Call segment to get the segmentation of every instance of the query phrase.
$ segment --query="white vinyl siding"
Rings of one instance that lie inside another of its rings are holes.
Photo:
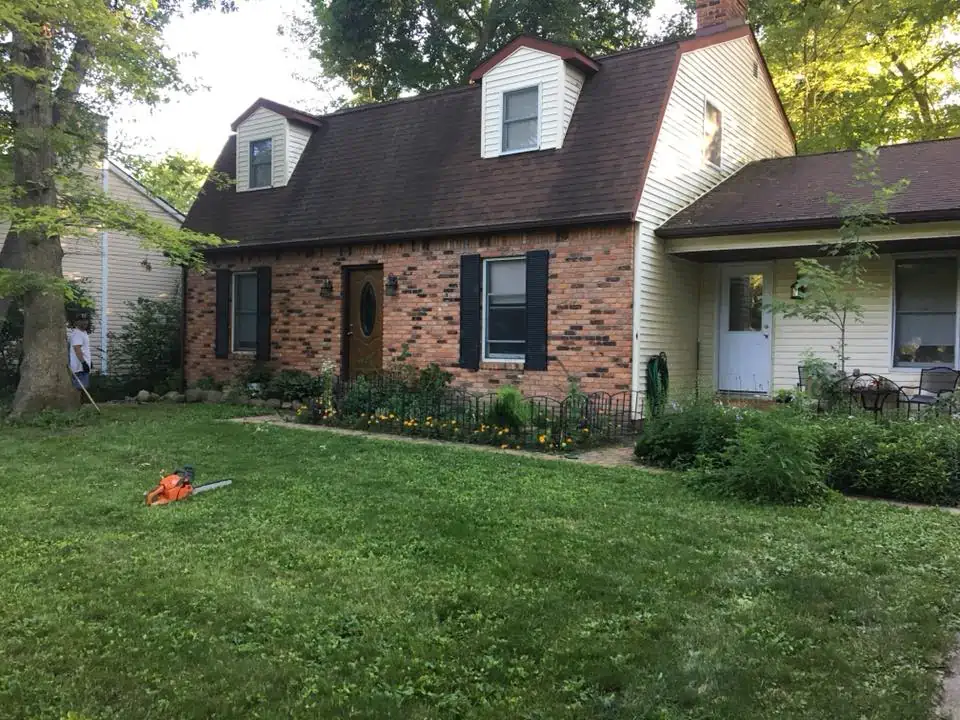
[[[703,266],[666,255],[664,243],[655,236],[655,228],[748,162],[762,158],[794,155],[793,141],[778,109],[778,102],[764,76],[755,79],[752,68],[759,58],[750,38],[743,37],[682,54],[676,77],[667,105],[638,208],[635,259],[636,275],[634,305],[634,389],[644,390],[647,358],[665,351],[668,356],[672,387],[679,393],[693,388],[697,377],[698,324]],[[724,134],[721,168],[702,166],[702,145],[705,101],[712,98],[723,111]]]
[[[286,181],[289,181],[312,134],[312,129],[303,125],[288,122],[287,152]]]
[[[287,120],[280,115],[264,108],[260,108],[238,126],[237,133],[236,169],[237,187],[238,192],[250,191],[250,142],[266,139],[271,139],[272,169],[272,187],[285,186],[288,177],[287,168]]]
[[[565,76],[564,63],[558,56],[530,48],[521,47],[484,75],[482,82],[483,101],[482,116],[482,157],[495,157],[503,154],[503,119],[504,93],[536,86],[540,87],[539,132],[539,149],[547,149],[559,147],[562,137],[562,80]]]
[[[562,145],[574,113],[579,96],[583,87],[585,76],[581,71],[564,62],[564,89],[560,138],[558,147]]]

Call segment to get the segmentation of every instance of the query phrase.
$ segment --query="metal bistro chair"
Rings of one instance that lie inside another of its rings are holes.
[[[906,387],[908,410],[910,405],[917,405],[919,411],[920,407],[934,405],[943,397],[955,393],[960,379],[960,372],[948,367],[942,366],[931,368],[924,368],[921,372],[920,384],[916,387]]]
[[[868,374],[862,374],[853,378],[849,390],[852,399],[858,400],[861,409],[874,414],[875,418],[881,416],[886,408],[898,409],[901,403],[907,401],[907,395],[901,387],[890,379],[883,376]]]

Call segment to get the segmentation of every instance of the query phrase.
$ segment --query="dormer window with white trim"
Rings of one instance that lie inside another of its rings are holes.
[[[249,187],[253,189],[271,187],[273,174],[272,147],[272,138],[253,140],[249,145]]]
[[[540,91],[539,86],[535,86],[517,90],[505,92],[503,98],[502,151],[506,153],[517,152],[539,149],[539,139]]]
[[[522,36],[510,42],[477,67],[470,75],[470,82],[482,84],[481,113],[478,119],[481,125],[480,154],[486,159],[526,152],[560,149],[573,121],[578,100],[588,78],[601,69],[599,64],[573,48],[529,37]]]

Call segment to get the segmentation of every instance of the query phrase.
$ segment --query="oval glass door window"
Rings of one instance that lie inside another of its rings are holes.
[[[360,305],[359,309],[361,330],[364,336],[369,337],[373,332],[376,324],[377,308],[377,300],[375,291],[371,283],[367,282],[361,290]]]

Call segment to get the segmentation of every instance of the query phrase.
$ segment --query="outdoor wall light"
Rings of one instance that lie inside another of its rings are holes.
[[[391,273],[388,277],[386,281],[386,294],[389,296],[395,296],[399,289],[399,278],[395,274]]]
[[[333,294],[333,285],[332,280],[328,279],[324,279],[320,284],[320,295],[323,297],[331,297]]]

